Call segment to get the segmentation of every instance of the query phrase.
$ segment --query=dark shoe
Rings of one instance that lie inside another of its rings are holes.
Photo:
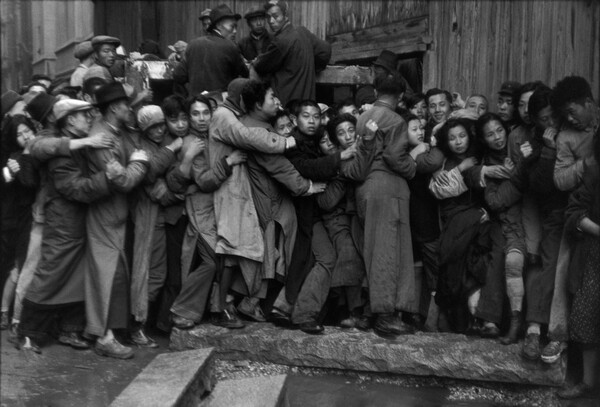
[[[374,331],[378,334],[385,337],[412,333],[413,329],[409,326],[401,321],[398,317],[390,313],[391,314],[379,314],[374,325]]]
[[[267,321],[279,327],[288,328],[292,327],[290,316],[277,308],[273,308],[271,312],[267,315]]]
[[[363,315],[362,315],[357,319],[356,324],[356,328],[363,331],[367,331],[373,327],[373,318],[369,316]]]
[[[500,344],[507,345],[517,343],[518,339],[519,332],[521,325],[521,313],[518,311],[513,311],[511,317],[509,329],[506,335],[500,338]]]
[[[483,327],[481,328],[480,335],[483,338],[498,338],[500,331],[496,324],[490,323],[484,323]]]
[[[213,325],[224,327],[230,329],[240,329],[245,327],[244,323],[233,313],[227,309],[219,313],[217,317],[212,321]]]
[[[9,325],[9,319],[8,312],[1,312],[0,315],[0,330],[4,330],[8,329]]]
[[[250,301],[248,297],[246,297],[238,304],[237,311],[242,315],[250,320],[258,322],[266,322],[266,319],[262,311],[262,310],[258,304],[254,304]]]
[[[563,351],[567,349],[567,342],[559,341],[550,341],[544,348],[541,353],[541,358],[543,362],[550,364],[554,363],[558,361]]]
[[[154,348],[158,348],[159,346],[152,338],[146,335],[142,326],[140,328],[132,332],[130,338],[132,343],[140,347]]]
[[[319,324],[317,321],[313,320],[299,324],[298,326],[300,330],[308,334],[313,334],[313,335],[322,333],[324,329],[323,325]]]
[[[12,323],[10,327],[7,340],[11,343],[15,345],[17,345],[19,340],[18,329],[18,323]]]
[[[540,334],[529,333],[531,334],[527,334],[523,343],[522,351],[522,355],[525,359],[536,361],[540,356]]]
[[[64,345],[70,346],[76,349],[89,349],[90,345],[76,332],[61,332],[58,338],[58,342]]]
[[[31,338],[24,336],[19,336],[16,345],[17,350],[31,351],[35,353],[40,354],[42,353],[40,348]]]
[[[134,355],[132,348],[123,345],[114,338],[104,344],[98,341],[97,340],[94,349],[97,354],[101,356],[105,356],[120,359],[128,359],[133,357]]]
[[[596,388],[594,386],[590,386],[582,382],[571,387],[561,390],[557,392],[557,396],[562,399],[573,399],[582,398],[591,399],[596,398],[600,395],[600,391]]]
[[[176,328],[184,330],[189,329],[194,327],[194,321],[191,320],[177,315],[172,313],[171,318],[173,324]]]

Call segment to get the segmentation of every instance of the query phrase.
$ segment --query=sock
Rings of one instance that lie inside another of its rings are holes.
[[[540,335],[541,329],[540,324],[536,323],[529,323],[529,325],[527,329],[527,334],[535,334]]]

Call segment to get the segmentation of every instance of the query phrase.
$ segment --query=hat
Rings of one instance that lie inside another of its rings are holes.
[[[221,20],[228,18],[232,18],[237,20],[241,19],[240,14],[234,14],[228,6],[224,4],[220,4],[220,5],[213,9],[212,9],[210,13],[211,27],[213,27]]]
[[[264,7],[256,7],[256,6],[248,9],[246,13],[244,14],[244,18],[249,21],[251,19],[257,17],[266,17],[267,15],[266,11],[265,11]]]
[[[210,15],[212,10],[208,8],[203,11],[202,11],[200,15],[199,20],[204,20],[202,19],[206,18],[210,19]]]
[[[53,108],[53,112],[57,121],[75,112],[89,110],[93,108],[93,107],[90,103],[76,99],[65,99],[59,101],[55,103]]]
[[[505,81],[501,86],[501,88],[498,94],[503,94],[508,95],[513,97],[515,97],[521,86],[522,85],[518,82],[514,81]]]
[[[96,90],[95,97],[96,95],[96,105],[100,106],[105,105],[112,102],[123,99],[129,99],[122,84],[116,82],[112,82],[104,85]]]
[[[162,110],[159,106],[155,105],[146,105],[139,109],[137,115],[137,119],[139,127],[142,131],[146,131],[149,128],[155,125],[160,124],[165,122],[164,114]]]
[[[32,77],[32,82],[40,81],[41,80],[52,81],[52,77],[51,79],[48,75],[42,74],[34,74]]]
[[[377,59],[373,63],[373,65],[380,66],[391,72],[397,71],[397,55],[391,51],[387,50],[383,50]]]
[[[168,49],[172,51],[173,52],[179,52],[179,51],[184,49],[187,47],[187,43],[184,41],[180,40],[175,43],[176,44],[170,45],[168,45]]]
[[[16,92],[12,90],[8,90],[8,91],[1,95],[1,114],[2,112],[1,118],[3,118],[18,101],[23,100],[21,96]]]
[[[114,79],[107,68],[99,65],[93,65],[87,69],[85,73],[83,78],[84,82],[91,78],[99,78],[107,82],[113,82]]]
[[[228,92],[227,98],[239,105],[242,88],[251,80],[247,78],[236,78],[230,82],[227,89],[227,94]]]
[[[323,103],[318,103],[318,105],[320,109],[321,114],[323,114],[329,110],[330,108],[329,106]]]
[[[117,47],[121,45],[121,41],[118,38],[104,35],[100,35],[92,38],[91,43],[92,46],[95,47],[98,45],[105,44],[111,44]]]
[[[35,95],[27,105],[26,108],[32,118],[39,122],[43,122],[46,117],[51,113],[53,107],[56,102],[56,98],[55,97],[44,92],[40,92]]]
[[[370,85],[365,85],[359,89],[356,93],[355,100],[355,105],[359,108],[365,104],[373,104],[376,100],[374,87]]]
[[[82,60],[86,58],[94,52],[91,41],[83,41],[75,46],[74,55],[76,59]]]

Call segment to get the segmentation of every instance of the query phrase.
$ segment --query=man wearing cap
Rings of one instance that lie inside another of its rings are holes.
[[[498,93],[498,100],[497,102],[498,114],[503,122],[511,132],[518,124],[516,117],[516,101],[517,95],[521,86],[520,82],[510,81],[506,81],[501,86],[501,88]]]
[[[76,349],[86,349],[90,347],[80,335],[84,328],[85,313],[84,302],[84,276],[87,265],[85,220],[87,204],[110,194],[109,179],[113,175],[106,172],[97,173],[88,178],[82,174],[86,165],[84,156],[81,150],[66,157],[55,157],[48,162],[47,169],[48,180],[46,189],[45,210],[44,243],[41,247],[41,259],[35,271],[24,300],[19,329],[19,347],[39,352],[36,342],[50,332],[56,313],[60,316],[59,323],[60,333],[57,340],[62,344],[68,345]],[[54,104],[53,111],[60,135],[69,139],[80,139],[87,136],[93,119],[89,113],[92,107],[88,102],[72,99],[65,99]]]
[[[261,53],[266,51],[271,41],[271,37],[266,28],[266,17],[267,15],[263,7],[253,7],[248,10],[244,16],[251,31],[247,37],[241,39],[238,44],[240,50],[244,58],[248,61],[252,61]]]
[[[194,95],[206,91],[217,91],[224,92],[231,81],[238,77],[248,77],[248,71],[240,51],[234,42],[237,29],[237,21],[242,17],[238,14],[234,14],[224,3],[211,10],[210,16],[211,22],[207,36],[197,38],[190,42],[187,48],[184,59],[175,69],[173,76],[174,81],[182,85],[189,83],[188,88],[189,95]]]
[[[110,69],[115,63],[117,55],[116,50],[120,45],[121,43],[119,39],[114,37],[103,35],[92,37],[91,43],[94,53],[94,62],[88,69],[83,78],[85,80],[92,77],[99,77],[109,82],[114,81],[114,78],[110,71]]]
[[[94,50],[91,41],[84,41],[76,45],[74,53],[74,57],[80,61],[79,65],[74,71],[70,79],[70,86],[77,87],[83,87],[83,80],[84,76],[88,69],[94,62]]]
[[[293,27],[287,14],[287,3],[283,1],[266,3],[264,7],[267,14],[267,20],[274,35],[273,40],[265,52],[258,56],[252,65],[257,74],[263,77],[273,75],[272,83],[277,96],[283,105],[294,99],[303,100],[310,99],[315,101],[316,95],[315,78],[317,72],[325,68],[331,57],[331,45],[325,41],[318,38],[304,27]]]
[[[203,35],[207,35],[211,24],[211,20],[210,15],[212,10],[208,8],[201,12],[199,19],[201,21],[202,25],[202,31]]]
[[[128,97],[121,83],[113,82],[100,87],[96,93],[97,105],[103,117],[93,124],[90,135],[101,133],[109,134],[114,142],[113,147],[86,151],[87,169],[90,175],[106,172],[119,174],[111,179],[113,186],[109,196],[89,206],[87,214],[87,227],[89,271],[85,281],[86,309],[87,323],[86,330],[88,334],[98,336],[94,350],[100,355],[124,359],[133,357],[133,350],[119,343],[113,335],[113,329],[127,328],[129,320],[129,287],[128,278],[129,270],[124,250],[126,225],[129,209],[127,194],[142,181],[147,171],[148,155],[142,150],[136,150],[123,139],[127,136],[126,126],[131,115]]]

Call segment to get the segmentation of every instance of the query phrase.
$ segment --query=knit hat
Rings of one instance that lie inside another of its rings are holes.
[[[139,109],[137,115],[137,119],[139,127],[142,131],[145,131],[151,127],[158,124],[164,123],[165,121],[164,113],[160,107],[156,105],[146,105]]]
[[[83,41],[75,46],[74,55],[75,59],[82,60],[86,58],[94,52],[91,41]]]
[[[10,90],[1,95],[1,113],[2,113],[1,117],[4,117],[10,110],[18,101],[23,100],[21,96],[17,92]]]
[[[75,99],[65,99],[59,101],[55,103],[53,108],[53,112],[57,121],[70,114],[76,112],[89,110],[93,108],[91,104],[87,102]]]
[[[53,106],[57,102],[55,97],[44,92],[41,92],[36,94],[31,101],[27,104],[26,109],[32,118],[39,122],[43,122],[46,118],[52,111]]]

